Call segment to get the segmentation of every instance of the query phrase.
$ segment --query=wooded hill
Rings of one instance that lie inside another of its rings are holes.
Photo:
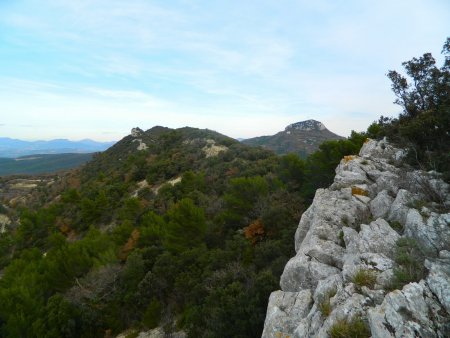
[[[0,239],[1,265],[5,268],[0,283],[0,322],[2,335],[6,337],[95,337],[118,333],[128,328],[145,329],[161,326],[168,332],[183,330],[193,337],[247,337],[261,335],[268,296],[277,287],[282,268],[293,252],[291,240],[300,216],[317,187],[328,184],[333,175],[334,168],[342,157],[358,150],[363,138],[355,134],[352,140],[335,141],[324,144],[319,152],[304,161],[295,155],[279,157],[270,151],[250,147],[212,131],[189,128],[173,129],[156,127],[144,132],[138,129],[108,150],[99,154],[78,172],[70,174],[34,195],[28,206],[35,205],[34,210],[20,209],[20,222]]]

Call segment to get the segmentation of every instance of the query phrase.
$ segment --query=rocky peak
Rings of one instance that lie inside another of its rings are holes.
[[[299,130],[300,131],[318,131],[325,130],[327,129],[324,124],[318,121],[311,119],[308,120],[299,122],[288,125],[285,129],[285,131]]]
[[[337,167],[334,182],[328,189],[318,189],[312,204],[302,216],[295,237],[296,254],[286,265],[280,281],[281,290],[273,292],[270,298],[262,337],[329,337],[332,330],[358,321],[366,327],[364,335],[376,338],[425,337],[450,337],[450,216],[448,212],[450,205],[449,185],[442,181],[436,173],[408,170],[401,163],[405,152],[395,148],[385,141],[368,140],[363,146],[358,156],[346,156]],[[422,271],[412,282],[398,282],[396,271],[402,271],[402,262],[396,252],[409,243],[413,243],[422,254],[422,262],[418,257],[407,256],[420,264],[414,269]]]
[[[134,127],[136,128],[132,128],[131,132],[131,136],[133,137],[137,137],[141,136],[144,132],[143,130],[138,127]]]

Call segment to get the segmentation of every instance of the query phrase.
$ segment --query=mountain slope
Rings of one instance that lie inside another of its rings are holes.
[[[190,337],[261,337],[268,296],[276,288],[284,265],[293,254],[292,241],[297,221],[305,207],[305,200],[317,183],[311,176],[333,170],[338,160],[361,146],[349,140],[326,145],[320,155],[309,161],[303,161],[296,156],[281,157],[269,150],[248,146],[214,131],[189,128],[174,129],[155,127],[145,131],[135,127],[131,133],[105,152],[95,154],[92,160],[79,169],[53,177],[48,185],[44,182],[17,198],[5,191],[2,229],[6,232],[0,239],[0,269],[5,267],[0,288],[0,331],[4,337],[41,337],[52,331],[55,337],[105,336],[105,332],[115,335],[127,329],[133,329],[127,335],[154,328],[167,334],[182,330]],[[32,185],[23,180],[10,182],[14,186]],[[49,320],[47,314],[57,312],[59,321]]]
[[[12,158],[22,156],[38,154],[51,154],[74,153],[91,153],[105,150],[116,142],[98,142],[88,139],[77,141],[72,141],[65,139],[57,139],[46,141],[26,141],[8,138],[0,138],[0,157],[5,157]]]
[[[58,178],[51,184],[26,195],[15,213],[8,214],[11,221],[4,225],[5,235],[0,238],[0,268],[7,266],[0,287],[0,331],[4,337],[16,337],[19,331],[23,337],[47,336],[46,332],[55,332],[54,336],[75,337],[102,337],[108,331],[115,335],[128,328],[150,329],[158,325],[167,332],[183,330],[193,337],[261,336],[266,300],[281,272],[280,268],[292,251],[289,239],[303,208],[303,201],[278,178],[279,158],[271,151],[249,147],[216,132],[191,128],[174,129],[155,127],[146,131],[135,128],[132,133],[104,152],[96,154],[89,163],[79,170]],[[59,321],[48,320],[47,314],[57,310]],[[25,211],[20,209],[40,202],[41,207]],[[9,212],[15,206],[11,203],[4,209]],[[15,303],[6,301],[14,295]]]
[[[243,140],[242,143],[253,146],[260,146],[274,151],[278,154],[296,153],[302,157],[305,157],[318,149],[320,144],[325,141],[342,139],[344,138],[331,132],[320,122],[315,120],[308,120],[292,124],[286,127],[285,130],[271,136],[262,136]]]

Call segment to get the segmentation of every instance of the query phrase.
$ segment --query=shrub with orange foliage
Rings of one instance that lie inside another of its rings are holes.
[[[262,221],[259,219],[257,219],[248,226],[244,228],[244,234],[247,239],[251,240],[252,244],[254,244],[262,239],[265,233],[265,230]]]
[[[126,260],[129,254],[135,247],[138,241],[140,236],[140,232],[138,229],[134,229],[131,234],[127,242],[122,248],[119,256],[121,260]]]

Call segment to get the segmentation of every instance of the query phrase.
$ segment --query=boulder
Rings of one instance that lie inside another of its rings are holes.
[[[280,282],[281,289],[286,292],[297,292],[306,289],[315,288],[319,280],[323,279],[329,276],[341,272],[338,268],[330,266],[312,259],[302,254],[300,254],[290,259],[286,265],[281,277]]]
[[[378,195],[370,202],[369,207],[373,217],[376,219],[379,218],[385,218],[387,215],[392,204],[394,200],[390,195],[388,191],[388,190],[385,189],[378,193]]]
[[[441,304],[445,307],[446,311],[450,314],[450,251],[441,251],[438,259],[432,261],[428,260],[425,261],[425,266],[429,269],[429,273],[426,280],[430,289],[433,293],[438,299]]]
[[[408,205],[414,200],[414,195],[409,192],[410,191],[401,188],[398,192],[396,197],[391,206],[389,210],[388,221],[394,221],[398,222],[404,226],[405,224],[407,215],[410,208]]]
[[[429,217],[423,216],[417,209],[409,209],[406,219],[404,232],[405,236],[414,238],[418,241],[419,245],[430,251],[437,253],[442,250],[450,250],[450,214],[439,214],[432,212]]]
[[[303,290],[299,292],[290,292],[276,291],[271,293],[270,297],[262,336],[263,338],[282,337],[291,336],[303,317],[306,317],[312,305],[312,295],[311,290]]]
[[[395,249],[396,241],[400,238],[397,232],[391,228],[389,224],[384,220],[385,219],[380,218],[375,221],[371,222],[370,225],[362,224],[361,226],[361,230],[358,235],[358,242],[357,246],[360,253],[367,253],[367,252],[384,254],[390,258],[393,254]]]

